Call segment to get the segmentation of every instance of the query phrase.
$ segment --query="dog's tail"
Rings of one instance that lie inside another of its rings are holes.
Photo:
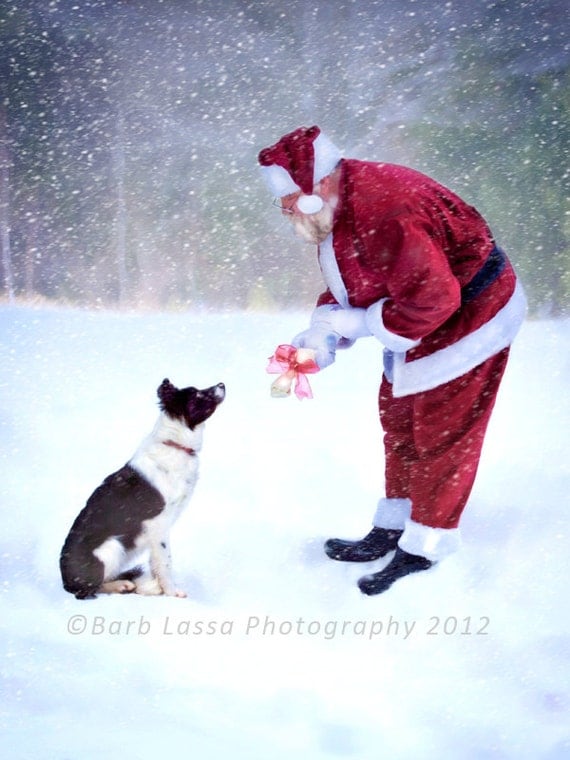
[[[144,574],[144,568],[140,566],[136,566],[123,572],[114,578],[113,580],[117,580],[134,581],[139,578]]]

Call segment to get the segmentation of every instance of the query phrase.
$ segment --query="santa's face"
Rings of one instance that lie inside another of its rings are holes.
[[[290,221],[294,228],[295,232],[301,239],[310,244],[315,245],[322,243],[331,232],[333,227],[334,207],[332,203],[321,196],[323,203],[323,207],[318,212],[311,214],[307,214],[300,211],[297,205],[297,202],[301,194],[295,193],[281,198],[281,204],[284,216]]]

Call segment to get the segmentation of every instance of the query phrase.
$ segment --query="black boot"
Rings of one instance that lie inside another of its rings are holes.
[[[357,583],[361,592],[368,595],[374,595],[379,594],[385,591],[397,580],[409,574],[428,569],[435,563],[424,557],[407,553],[398,546],[396,552],[392,560],[383,570],[373,574],[362,577]]]
[[[331,559],[350,562],[366,562],[375,560],[384,556],[395,549],[403,531],[374,527],[363,539],[355,541],[351,541],[334,538],[327,540],[324,546],[325,552]]]

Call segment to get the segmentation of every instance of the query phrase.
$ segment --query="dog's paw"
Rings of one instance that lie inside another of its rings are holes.
[[[136,582],[135,590],[137,594],[144,595],[161,595],[163,591],[160,585],[157,580],[150,578],[145,578]]]
[[[136,588],[135,583],[129,580],[116,580],[107,582],[102,585],[101,590],[104,593],[113,594],[111,593],[125,594],[134,592]]]
[[[187,593],[184,591],[173,586],[165,585],[162,588],[162,593],[166,596],[178,598],[187,598]]]
[[[166,596],[178,598],[187,598],[187,593],[182,590],[170,585],[162,585],[162,593]]]
[[[160,582],[157,578],[153,578],[148,576],[144,576],[136,581],[136,586],[135,590],[137,594],[146,595],[162,595],[180,598],[186,598],[187,594],[185,591],[178,589],[166,581]]]

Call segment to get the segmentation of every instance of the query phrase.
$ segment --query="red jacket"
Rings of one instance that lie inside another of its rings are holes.
[[[467,285],[482,267],[495,244],[487,224],[478,212],[445,187],[423,174],[401,166],[347,159],[341,162],[340,195],[335,213],[332,237],[319,248],[319,257],[327,289],[318,299],[317,306],[337,303],[345,307],[370,307],[368,321],[374,335],[388,348],[397,353],[394,392],[402,385],[400,395],[433,387],[456,377],[510,344],[524,317],[526,303],[509,260],[497,277],[468,303],[462,302],[461,288]],[[405,382],[397,383],[401,372],[418,375]],[[401,370],[404,366],[426,358],[430,361]]]

